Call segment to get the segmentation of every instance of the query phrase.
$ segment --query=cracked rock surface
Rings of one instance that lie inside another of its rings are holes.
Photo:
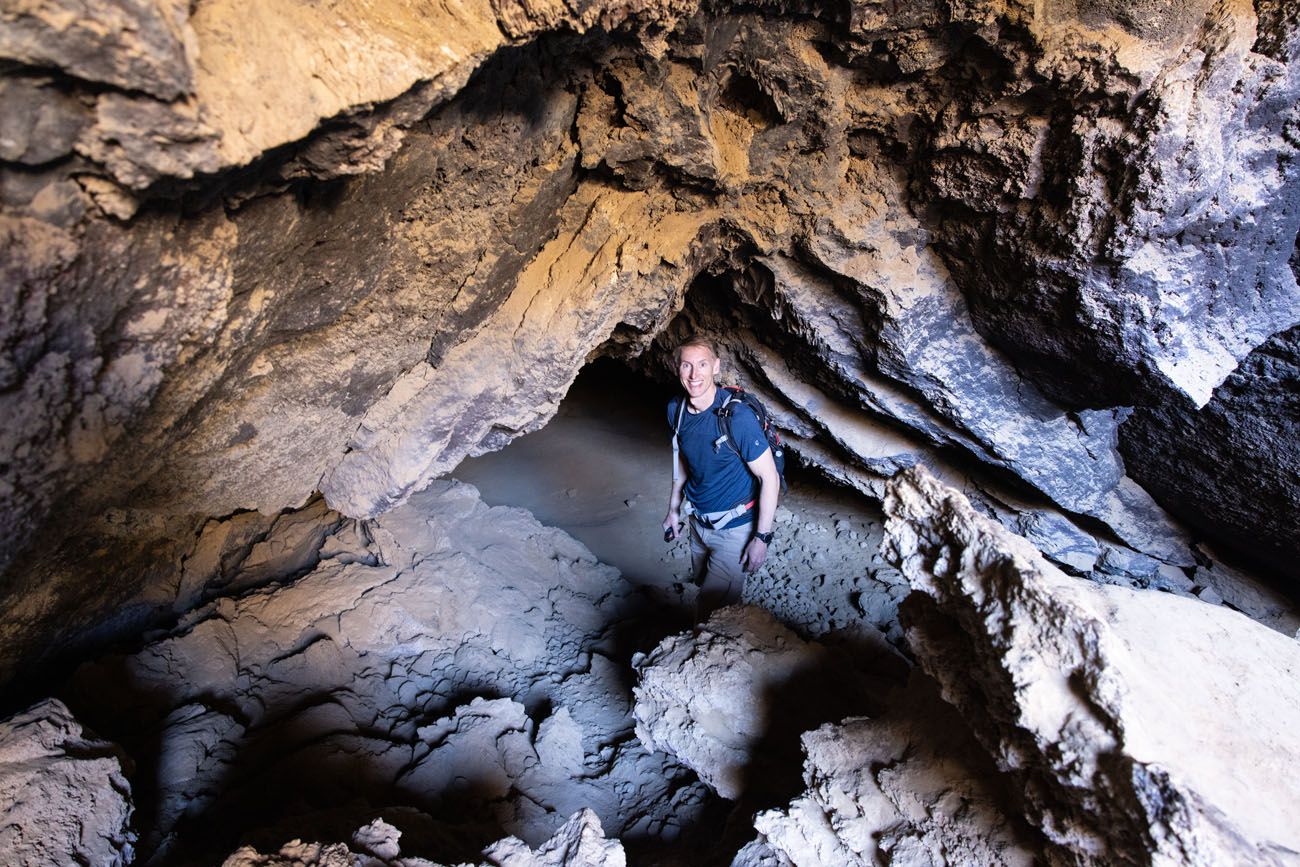
[[[121,751],[116,745],[88,735],[62,702],[50,698],[0,722],[0,847],[6,863],[28,867],[86,864],[121,867],[134,863],[136,833],[133,828],[131,788],[124,774]]]
[[[5,113],[0,130],[0,508],[1,676],[86,637],[92,622],[119,636],[174,615],[160,564],[188,558],[197,531],[212,518],[301,507],[317,492],[348,518],[373,517],[399,505],[461,462],[545,425],[583,364],[606,355],[659,371],[669,343],[692,325],[726,336],[728,362],[768,399],[795,455],[845,484],[878,498],[899,469],[926,462],[1072,572],[1139,586],[1175,586],[1226,548],[1276,571],[1296,550],[1281,528],[1258,550],[1238,530],[1269,523],[1260,483],[1294,501],[1294,438],[1279,438],[1227,472],[1189,458],[1171,470],[1159,458],[1236,452],[1242,439],[1220,429],[1274,432],[1270,364],[1247,360],[1300,318],[1295,271],[1300,182],[1295,140],[1300,73],[1300,20],[1282,0],[1028,5],[1007,0],[854,2],[842,7],[634,2],[270,3],[59,0],[0,15]],[[1120,451],[1133,408],[1149,435]]]
[[[975,512],[963,497],[917,469],[894,481],[886,502],[888,553],[916,591],[902,607],[904,630],[917,658],[1002,770],[1022,786],[1028,819],[1045,835],[1061,860],[1101,864],[1282,864],[1294,859],[1300,843],[1293,817],[1300,808],[1300,786],[1291,770],[1300,758],[1300,644],[1229,610],[1181,597],[1079,581],[1050,566],[1031,546]]]
[[[132,655],[109,657],[82,667],[69,690],[74,702],[99,718],[144,763],[139,778],[155,782],[138,796],[147,818],[141,856],[158,862],[209,851],[239,832],[273,838],[282,823],[300,837],[316,829],[338,837],[383,804],[435,812],[409,819],[425,847],[471,853],[506,832],[536,846],[550,837],[568,816],[588,808],[619,837],[668,839],[690,822],[704,792],[682,769],[642,749],[632,735],[631,706],[618,651],[620,621],[633,614],[630,588],[613,568],[601,565],[575,540],[538,524],[522,510],[486,507],[470,486],[442,481],[381,518],[360,526],[321,514],[320,561],[304,575],[216,600],[186,615],[177,626]]]
[[[927,865],[931,864],[1032,865],[1043,860],[1038,841],[1017,813],[992,763],[953,708],[940,700],[933,682],[915,672],[904,692],[892,697],[888,711],[876,718],[856,717],[803,735],[805,793],[784,809],[765,812],[754,818],[762,843],[797,867],[824,865]]]
[[[694,631],[667,638],[651,654],[633,661],[639,676],[634,692],[637,737],[648,750],[666,752],[691,769],[718,794],[730,800],[780,784],[773,780],[792,766],[798,734],[819,722],[872,708],[888,680],[888,669],[873,678],[818,643],[804,641],[765,611],[751,606],[731,606],[717,612]]]

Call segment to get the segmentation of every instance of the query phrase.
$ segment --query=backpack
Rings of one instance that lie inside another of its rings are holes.
[[[784,473],[785,463],[784,449],[778,432],[763,404],[755,395],[738,386],[719,386],[726,394],[721,406],[716,411],[719,435],[714,442],[715,451],[725,442],[742,459],[731,430],[732,418],[740,405],[747,407],[754,413],[772,452],[780,483],[780,490],[783,495],[787,491],[787,485]],[[674,449],[676,449],[676,432],[680,427],[686,399],[678,397],[677,423],[674,438]],[[677,460],[674,456],[674,470]]]

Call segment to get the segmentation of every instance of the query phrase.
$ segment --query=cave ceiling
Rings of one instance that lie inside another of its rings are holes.
[[[178,595],[173,576],[207,517],[299,507],[317,492],[345,516],[377,517],[459,463],[546,423],[585,362],[610,354],[654,372],[667,344],[690,327],[719,333],[729,363],[769,400],[802,460],[873,497],[898,469],[920,462],[982,494],[986,510],[1038,535],[1049,556],[1083,573],[1124,559],[1187,569],[1208,559],[1202,540],[1255,552],[1263,569],[1294,561],[1300,448],[1285,398],[1297,383],[1300,12],[1282,0],[1118,3],[903,0],[828,5],[768,3],[264,3],[89,0],[0,13],[5,115],[0,133],[0,409],[5,416],[0,492],[6,672],[59,631],[113,612],[169,609]],[[1259,478],[1272,502],[1251,501]]]

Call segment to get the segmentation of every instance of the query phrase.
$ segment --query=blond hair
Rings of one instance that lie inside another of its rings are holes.
[[[683,350],[689,347],[699,347],[707,349],[715,360],[720,357],[717,348],[716,343],[710,338],[700,335],[689,336],[675,347],[673,354],[674,367],[680,366],[681,362],[681,355]]]

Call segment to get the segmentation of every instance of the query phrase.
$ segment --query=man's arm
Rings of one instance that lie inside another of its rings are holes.
[[[756,458],[747,464],[750,470],[760,481],[760,491],[758,501],[758,512],[755,522],[756,532],[766,533],[772,531],[780,490],[780,479],[770,447]],[[766,557],[768,545],[755,536],[749,542],[742,553],[740,560],[743,570],[752,572],[760,568]]]
[[[674,540],[678,538],[678,528],[681,522],[680,511],[686,477],[686,468],[680,454],[676,458],[677,464],[669,500],[668,511],[663,523],[663,529],[672,534],[669,538]]]

